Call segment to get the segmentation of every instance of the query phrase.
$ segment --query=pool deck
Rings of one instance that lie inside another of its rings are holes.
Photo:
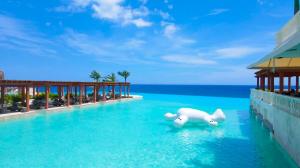
[[[35,115],[42,112],[58,112],[64,110],[68,110],[76,108],[80,108],[88,106],[96,106],[102,104],[110,104],[114,103],[130,101],[134,100],[138,100],[143,99],[143,97],[139,95],[131,95],[130,94],[131,98],[126,98],[111,100],[103,101],[95,103],[87,103],[80,105],[74,105],[67,107],[68,106],[56,107],[50,108],[48,109],[32,110],[28,112],[14,112],[10,113],[0,114],[0,122],[2,121],[25,117]]]

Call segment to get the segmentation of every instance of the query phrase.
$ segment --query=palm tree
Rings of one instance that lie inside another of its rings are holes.
[[[115,73],[111,73],[113,74],[106,76],[106,80],[104,81],[111,82],[116,82],[116,77]]]
[[[294,0],[294,14],[296,15],[299,10],[299,0]]]
[[[95,82],[99,82],[99,80],[101,77],[100,73],[94,70],[93,70],[90,75],[90,78],[94,79]]]
[[[118,75],[122,76],[124,79],[126,84],[127,79],[130,75],[130,72],[126,71],[125,69],[124,71],[118,72]]]

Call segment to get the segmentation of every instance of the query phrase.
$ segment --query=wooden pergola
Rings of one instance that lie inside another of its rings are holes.
[[[129,97],[130,87],[130,83],[118,82],[76,82],[54,81],[38,81],[16,80],[0,80],[0,87],[1,91],[0,98],[0,104],[3,105],[4,103],[4,97],[6,93],[6,88],[13,87],[18,88],[19,93],[21,93],[22,100],[26,103],[26,111],[30,111],[30,102],[29,104],[30,96],[30,89],[33,89],[32,96],[40,95],[40,88],[44,86],[45,98],[45,109],[49,109],[49,96],[51,87],[57,87],[57,92],[59,97],[65,96],[64,92],[66,89],[66,97],[67,101],[66,105],[70,107],[70,96],[74,89],[76,97],[79,89],[79,104],[81,105],[83,102],[83,96],[87,96],[87,87],[93,87],[93,102],[96,103],[98,98],[100,89],[102,88],[102,101],[106,101],[106,88],[111,86],[112,95],[112,99],[116,99],[115,94],[115,87],[119,87],[120,98],[122,98],[122,90],[123,90],[125,98]]]
[[[274,69],[276,70],[268,69],[263,69],[256,72],[257,84],[257,88],[262,90],[266,90],[266,89],[271,92],[274,92],[275,88],[275,78],[279,78],[279,82],[278,87],[279,85],[279,89],[278,93],[282,94],[285,90],[285,78],[289,79],[288,80],[288,82],[287,86],[288,92],[291,92],[292,88],[291,80],[294,76],[295,80],[295,87],[296,85],[295,92],[298,93],[299,93],[299,82],[300,70],[299,68],[293,69],[295,68],[284,68],[280,69]],[[267,83],[266,81],[267,79]]]

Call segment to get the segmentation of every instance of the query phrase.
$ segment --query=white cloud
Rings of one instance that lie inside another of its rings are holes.
[[[67,30],[67,31],[62,37],[64,41],[65,41],[67,45],[75,49],[81,53],[85,54],[90,55],[98,54],[103,55],[109,54],[110,53],[105,50],[106,46],[109,46],[107,42],[105,43],[101,43],[101,41],[97,41],[88,36],[88,35],[81,33],[74,32],[73,30]]]
[[[166,56],[162,56],[161,59],[168,62],[184,64],[193,65],[209,65],[216,64],[216,62],[212,60],[210,60],[204,59],[199,56],[195,56],[181,55],[164,55]]]
[[[172,19],[172,18],[168,12],[164,12],[160,10],[156,9],[155,8],[155,12],[162,17],[163,20],[168,20]]]
[[[174,25],[176,24],[167,24],[166,26],[165,24],[164,31],[164,35],[169,38],[172,38],[174,34],[178,31],[178,27],[176,26]]]
[[[220,15],[221,14],[229,11],[229,9],[225,9],[222,8],[218,9],[214,9],[211,11],[210,12],[208,15],[212,16],[213,15]]]
[[[148,27],[152,25],[152,23],[144,20],[140,18],[139,19],[135,19],[131,21],[132,23],[138,27]]]
[[[168,3],[170,2],[168,0],[164,0],[164,3],[167,5],[168,9],[171,9],[169,10],[173,9],[173,5]]]
[[[129,48],[139,48],[145,44],[146,42],[144,40],[136,39],[131,39],[127,41],[125,45]]]
[[[129,7],[125,7],[120,4],[125,0],[98,0],[92,5],[92,9],[95,11],[94,15],[96,18],[118,22],[124,25],[130,24],[134,24],[138,27],[147,27],[153,25],[148,21],[146,21],[140,17],[148,16],[148,12],[147,8],[143,7],[137,9],[133,9]]]
[[[218,57],[221,58],[239,58],[247,56],[254,54],[260,53],[264,51],[262,48],[255,47],[243,46],[241,47],[234,47],[224,48],[218,49],[215,51]]]
[[[87,8],[91,8],[93,11],[93,16],[96,18],[113,22],[118,23],[122,25],[127,25],[132,24],[138,27],[148,27],[152,25],[153,24],[149,21],[145,20],[145,19],[149,14],[148,8],[144,6],[143,6],[146,2],[147,1],[141,1],[142,5],[142,6],[141,6],[137,8],[133,8],[130,6],[124,6],[123,4],[125,0],[73,0],[70,2],[72,3],[67,6],[62,6],[58,7],[54,10],[64,12],[71,11],[69,12],[77,11],[81,11]]]
[[[124,40],[117,38],[105,38],[98,34],[89,35],[89,34],[75,32],[74,30],[69,29],[65,33],[61,38],[66,45],[72,49],[72,54],[86,57],[87,56],[92,58],[100,62],[107,62],[117,64],[132,64],[139,63],[148,64],[153,62],[147,60],[143,54],[145,54],[145,48],[142,46],[146,43],[144,40],[132,38],[133,39]]]
[[[130,18],[132,17],[132,13],[128,10],[124,9],[119,3],[122,1],[120,0],[111,0],[113,1],[107,0],[98,0],[100,1],[95,1],[92,5],[92,9],[95,11],[94,16],[101,19],[113,20],[114,21],[123,19]]]
[[[164,59],[169,62],[173,62],[180,61],[179,56],[172,55],[172,59],[170,54],[169,56],[167,53],[179,53],[184,50],[190,53],[191,49],[186,47],[187,44],[195,43],[193,40],[185,38],[176,38],[169,40],[162,36],[152,36],[137,34],[130,38],[126,39],[120,39],[119,36],[113,36],[109,38],[104,37],[100,34],[90,34],[80,33],[73,30],[67,30],[61,39],[66,44],[64,45],[71,48],[72,54],[85,57],[87,56],[92,58],[100,62],[106,62],[124,64],[157,64],[161,63],[162,57],[155,57],[158,55],[165,55]],[[180,59],[186,64],[192,65],[211,64],[215,62],[207,60],[201,58],[202,56],[198,55],[194,57],[187,55],[187,58]],[[151,47],[148,45],[151,44]]]
[[[79,7],[84,7],[88,6],[91,1],[92,0],[73,0],[74,5],[75,5]]]
[[[175,44],[179,46],[183,45],[194,44],[198,41],[195,40],[190,38],[180,37],[181,36],[177,37],[174,39],[173,39]]]
[[[59,6],[55,8],[54,7],[54,11],[59,12],[82,12],[84,9],[85,8],[90,5],[90,4],[92,0],[71,0],[71,4],[70,4],[66,6]]]
[[[55,43],[50,40],[47,40],[47,38],[45,38],[45,35],[39,32],[28,22],[0,14],[0,47],[4,50],[21,51],[33,55],[50,57],[54,58],[58,58],[57,55],[57,51],[54,49]]]
[[[162,20],[161,25],[163,29],[163,33],[164,37],[168,38],[170,41],[169,40],[169,45],[175,48],[180,48],[186,45],[188,45],[196,43],[197,41],[191,38],[187,37],[178,31],[181,29],[173,23],[163,21]]]

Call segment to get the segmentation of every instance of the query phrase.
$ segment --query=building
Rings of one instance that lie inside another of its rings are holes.
[[[4,80],[5,79],[4,76],[4,72],[0,70],[0,80]]]
[[[249,66],[250,69],[257,69],[256,75],[257,81],[257,88],[251,90],[251,109],[263,122],[271,131],[274,137],[290,155],[300,167],[300,98],[299,87],[300,65],[300,21],[299,0],[295,0],[295,16],[276,34],[276,47],[271,53]]]

